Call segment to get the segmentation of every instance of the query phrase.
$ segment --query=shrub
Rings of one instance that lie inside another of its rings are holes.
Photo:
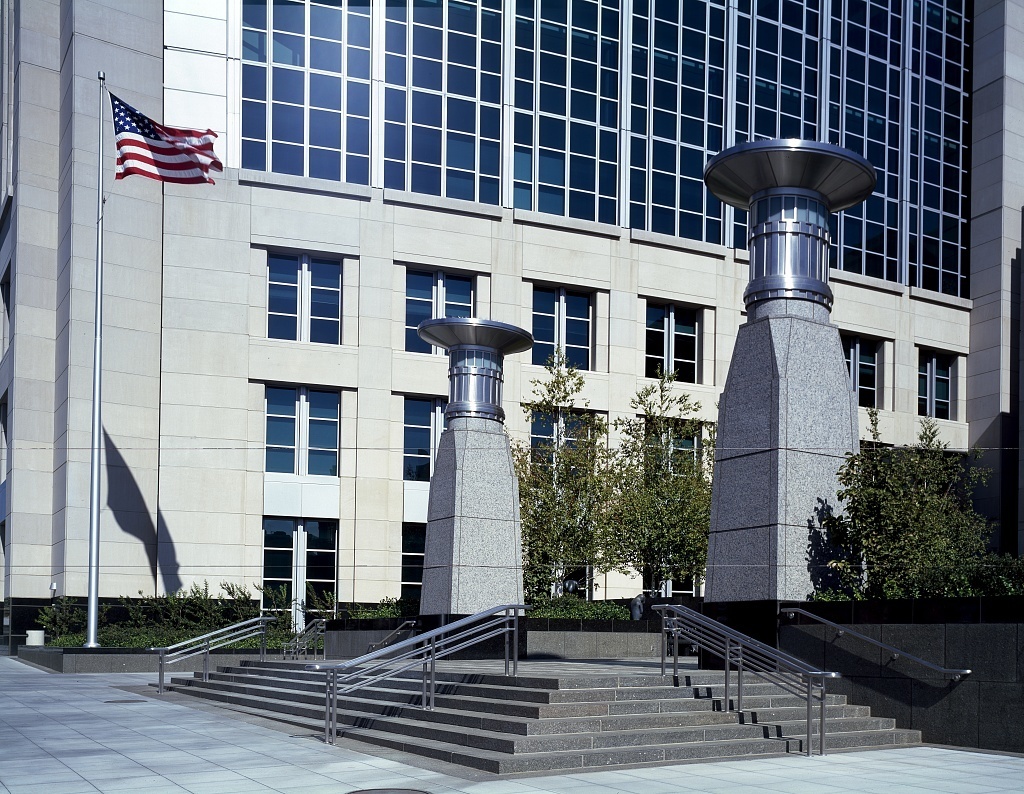
[[[629,608],[613,602],[601,601],[587,601],[575,595],[564,595],[556,598],[534,601],[533,608],[527,615],[533,618],[600,620],[630,620]]]
[[[385,597],[375,606],[364,606],[357,604],[351,605],[348,610],[349,618],[356,619],[398,618],[417,615],[419,604],[415,601],[390,597]]]

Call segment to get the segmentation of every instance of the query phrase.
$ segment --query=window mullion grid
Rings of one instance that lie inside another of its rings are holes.
[[[936,407],[937,381],[937,355],[933,352],[929,355],[928,362],[928,406],[929,416],[934,418],[937,414]]]
[[[666,307],[663,325],[665,334],[664,347],[664,354],[663,375],[674,371],[674,331],[675,327],[674,320],[675,306],[670,304]]]
[[[309,441],[309,409],[308,390],[305,386],[297,389],[297,398],[298,404],[296,410],[297,419],[296,458],[296,473],[300,475],[306,475],[308,471]]]
[[[555,346],[561,348],[564,356],[566,355],[566,320],[567,316],[566,295],[566,291],[563,287],[558,290],[558,301],[556,305],[555,332]]]
[[[309,342],[311,337],[310,331],[312,318],[311,295],[312,291],[311,282],[311,269],[308,255],[302,255],[299,259],[299,271],[298,275],[299,285],[299,303],[298,307],[299,315],[297,319],[297,337],[299,341]]]
[[[299,628],[304,619],[304,611],[302,606],[305,600],[306,584],[306,558],[307,538],[305,524],[305,519],[299,519],[294,538],[293,555],[294,559],[293,588],[293,614],[295,627]]]
[[[304,126],[303,133],[303,175],[309,175],[310,128],[311,114],[310,91],[310,64],[311,46],[310,9],[309,2],[304,2],[304,15],[303,72],[303,122]]]
[[[438,132],[441,144],[440,161],[438,165],[440,175],[439,196],[447,196],[447,150],[449,125],[448,120],[448,98],[449,46],[449,18],[450,6],[446,1],[442,4],[441,37],[442,42],[441,57],[441,89],[440,93],[441,107],[441,127]],[[477,113],[479,108],[479,87],[477,87]],[[443,312],[440,316],[444,316]]]
[[[435,271],[432,296],[433,301],[432,314],[434,318],[446,318],[444,271]],[[443,356],[448,353],[444,348],[436,346],[432,346],[432,351],[434,355]],[[444,144],[442,140],[442,163],[444,159]],[[444,186],[442,182],[442,192]]]

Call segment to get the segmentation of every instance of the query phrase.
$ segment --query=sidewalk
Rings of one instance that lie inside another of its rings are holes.
[[[229,794],[236,792],[289,792],[311,794],[394,789],[435,794],[460,791],[475,794],[582,794],[761,791],[818,794],[882,794],[940,792],[963,794],[1024,791],[1024,757],[930,747],[831,754],[823,758],[798,756],[550,775],[501,778],[427,761],[405,764],[406,756],[349,742],[328,748],[315,736],[198,702],[181,694],[158,697],[148,684],[156,678],[153,674],[63,675],[45,673],[8,657],[0,657],[0,792],[56,794],[87,792],[181,792]]]

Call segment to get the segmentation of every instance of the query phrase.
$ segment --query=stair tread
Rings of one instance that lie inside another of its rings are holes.
[[[662,675],[530,676],[511,677],[455,671],[438,671],[435,709],[426,711],[417,707],[422,684],[418,670],[339,696],[339,733],[350,738],[494,772],[538,771],[792,752],[806,742],[806,706],[797,697],[770,683],[745,676],[743,712],[721,711],[724,688],[723,671],[690,671],[677,680]],[[303,669],[308,662],[255,662],[221,668],[205,683],[199,678],[172,678],[170,688],[240,711],[319,732],[323,729],[325,675]],[[920,732],[896,728],[894,720],[871,716],[869,708],[848,703],[844,695],[830,695],[827,702],[827,742],[830,747],[920,744]],[[816,703],[812,718],[816,721],[820,712]]]

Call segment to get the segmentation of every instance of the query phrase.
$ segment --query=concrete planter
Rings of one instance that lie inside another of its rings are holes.
[[[40,667],[60,673],[152,672],[156,675],[158,668],[158,654],[146,649],[118,648],[102,648],[94,649],[21,646],[18,650],[18,658]],[[211,653],[211,670],[219,665],[238,665],[242,660],[259,660],[259,652],[215,651]],[[166,667],[169,675],[202,671],[202,656],[196,656]],[[267,658],[281,659],[281,654],[268,653]]]

